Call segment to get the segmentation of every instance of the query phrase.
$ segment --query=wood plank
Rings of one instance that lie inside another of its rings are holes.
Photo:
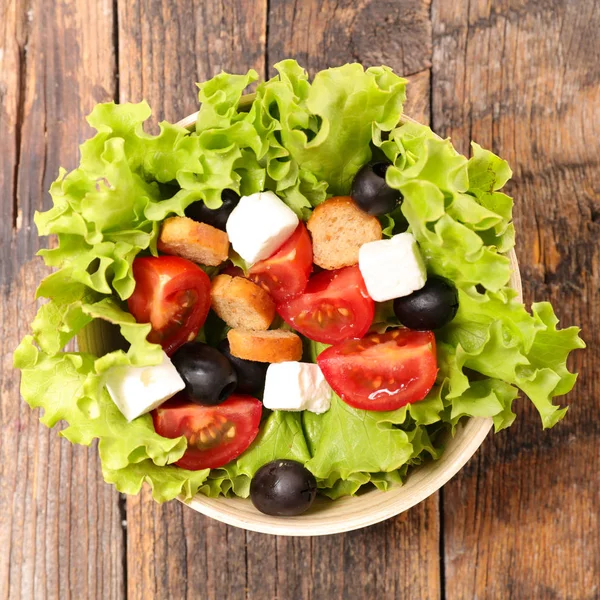
[[[439,134],[450,135],[463,152],[472,138],[508,159],[516,173],[508,191],[516,198],[517,249],[527,301],[550,299],[564,325],[581,324],[589,349],[576,355],[572,365],[582,373],[575,391],[567,398],[572,405],[564,421],[551,431],[544,432],[532,407],[521,401],[517,423],[508,431],[491,437],[467,467],[444,488],[445,589],[448,598],[597,598],[600,594],[600,546],[598,508],[600,504],[599,400],[600,362],[598,293],[600,216],[598,141],[597,124],[600,118],[600,66],[597,59],[600,19],[597,3],[581,1],[558,3],[523,2],[464,0],[451,3],[439,1],[433,3],[433,126]]]
[[[431,65],[431,45],[430,0],[403,0],[396,2],[381,0],[311,0],[303,1],[271,0],[270,7],[268,50],[268,61],[270,72],[275,73],[271,65],[284,58],[294,57],[313,74],[318,70],[350,62],[359,62],[366,66],[386,64],[400,74],[409,75],[428,69]]]
[[[56,175],[60,164],[72,169],[77,163],[78,145],[90,132],[83,119],[96,102],[113,98],[115,58],[112,39],[112,3],[108,0],[88,4],[85,0],[52,2],[13,0],[3,4],[0,26],[0,167],[1,210],[4,217],[0,223],[0,317],[3,333],[0,343],[0,368],[2,375],[0,406],[2,422],[0,449],[0,535],[4,548],[0,555],[0,598],[116,598],[124,596],[124,543],[118,494],[102,482],[96,450],[73,446],[38,423],[39,411],[32,412],[19,398],[19,374],[12,370],[12,353],[37,310],[33,292],[46,271],[34,254],[47,241],[38,239],[32,219],[34,211],[49,207],[48,187]]]
[[[279,598],[439,598],[440,594],[438,498],[437,494],[406,513],[370,528],[346,534],[309,539],[277,538],[276,561],[263,558],[262,573],[275,567],[277,574],[277,588],[266,588],[277,593]],[[409,76],[408,99],[405,109],[408,114],[426,124],[429,120],[431,41],[430,7],[428,1],[408,0],[393,3],[382,1],[327,1],[287,2],[283,0],[270,0],[268,59],[269,65],[288,57],[294,57],[313,74],[320,69],[356,61],[367,66],[385,64],[392,67],[397,73]]]
[[[194,82],[203,81],[222,71],[241,72],[253,67],[263,78],[265,71],[266,0],[254,3],[186,0],[175,3],[165,0],[152,0],[144,3],[119,2],[119,98],[121,102],[147,100],[153,108],[153,123],[166,119],[175,121],[197,110],[197,89]],[[260,598],[260,589],[273,589],[275,573],[254,571],[250,583],[246,574],[253,564],[253,558],[263,551],[264,544],[250,540],[248,557],[246,553],[246,532],[206,518],[174,501],[159,507],[146,489],[140,496],[127,498],[127,557],[128,598],[172,598],[205,597],[210,599],[255,597],[247,586],[252,585]]]
[[[215,600],[219,598],[246,599],[246,538],[245,531],[230,527],[196,513],[176,501],[160,506],[153,501],[147,489],[138,496],[128,498],[127,505],[128,539],[128,598],[191,598],[200,597]]]
[[[147,100],[155,112],[153,122],[164,119],[174,122],[198,110],[197,89],[194,83],[207,80],[222,71],[244,72],[253,67],[262,79],[265,73],[266,0],[249,3],[241,1],[229,2],[194,0],[182,0],[175,3],[168,0],[150,0],[146,2],[119,2],[119,98],[121,102]]]

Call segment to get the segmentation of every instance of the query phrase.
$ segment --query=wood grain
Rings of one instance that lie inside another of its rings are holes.
[[[508,158],[515,173],[508,192],[515,196],[515,219],[518,235],[517,252],[522,272],[526,301],[551,300],[564,326],[581,323],[589,349],[573,358],[573,366],[582,373],[575,392],[568,397],[572,406],[565,420],[552,431],[542,432],[536,412],[521,401],[518,420],[510,430],[487,440],[479,454],[444,490],[445,589],[448,598],[597,598],[600,594],[600,548],[598,508],[600,501],[600,453],[597,442],[600,431],[598,424],[599,305],[600,167],[598,159],[598,126],[600,115],[600,67],[598,57],[600,16],[596,2],[497,2],[466,0],[452,3],[433,2],[433,125],[439,133],[451,135],[456,145],[465,151],[470,138]]]
[[[195,83],[207,80],[222,71],[245,72],[252,67],[263,79],[265,74],[265,52],[267,0],[222,2],[217,0],[145,0],[141,2],[118,1],[119,101],[137,102],[145,98],[154,110],[153,123],[165,119],[175,122],[198,109],[197,90]]]
[[[600,460],[599,391],[600,169],[598,146],[600,123],[600,12],[597,0],[455,0],[321,0],[233,0],[226,2],[195,0],[97,0],[4,0],[0,9],[0,235],[0,372],[0,539],[0,598],[330,598],[596,598],[600,596]],[[566,421],[550,432],[543,432],[534,410],[522,401],[512,430],[495,436],[443,491],[407,513],[365,530],[323,538],[277,538],[228,527],[175,503],[158,507],[147,491],[124,502],[102,479],[95,450],[72,446],[45,428],[18,397],[18,374],[11,369],[13,351],[36,310],[33,293],[45,270],[34,255],[40,246],[32,221],[34,211],[49,206],[47,191],[60,163],[71,169],[77,163],[77,144],[91,133],[82,119],[96,101],[150,101],[155,119],[177,119],[197,109],[195,84],[222,70],[241,71],[253,67],[264,77],[275,62],[291,55],[311,71],[350,61],[371,65],[384,63],[410,78],[406,111],[423,122],[433,115],[433,128],[467,152],[470,138],[508,158],[516,173],[508,191],[516,197],[515,217],[526,300],[551,299],[564,325],[582,322],[589,350],[576,356],[572,365],[582,372]]]
[[[0,320],[3,332],[0,342],[1,395],[0,492],[0,536],[3,546],[0,556],[0,598],[119,598],[124,591],[124,540],[118,494],[103,483],[96,451],[70,445],[38,422],[39,411],[32,411],[19,399],[19,374],[12,370],[12,353],[36,312],[34,290],[45,272],[41,259],[34,259],[34,254],[45,241],[38,240],[32,219],[34,211],[49,207],[48,188],[61,164],[73,169],[78,159],[77,144],[90,134],[83,118],[96,102],[113,98],[115,58],[112,41],[112,3],[108,0],[96,3],[21,1],[3,3],[0,28],[0,200],[3,218],[0,222]]]
[[[326,0],[271,0],[269,17],[268,64],[273,74],[272,65],[282,59],[291,57],[295,58],[313,74],[318,70],[350,62],[359,62],[366,66],[386,64],[400,74],[409,75],[428,69],[431,65],[431,29],[429,0]]]

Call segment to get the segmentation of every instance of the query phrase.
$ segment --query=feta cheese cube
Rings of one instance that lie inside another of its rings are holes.
[[[258,261],[269,257],[291,236],[300,221],[295,213],[280,199],[272,191],[265,191],[242,197],[227,220],[226,229],[232,247],[246,262],[253,264]]]
[[[426,267],[415,238],[409,233],[401,233],[389,239],[370,242],[362,245],[359,250],[359,268],[369,294],[377,303],[408,295],[424,286],[426,282]]]
[[[332,391],[317,364],[292,361],[270,364],[267,370],[263,400],[263,406],[272,410],[298,411],[307,410],[319,414],[327,411],[330,407]]]
[[[105,375],[104,383],[111,397],[125,418],[130,421],[156,408],[177,393],[185,388],[185,383],[167,355],[163,351],[163,360],[159,365],[142,367],[126,366],[118,366],[110,368]]]

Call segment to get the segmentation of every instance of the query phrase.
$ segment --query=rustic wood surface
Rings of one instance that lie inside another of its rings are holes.
[[[0,0],[0,227],[1,419],[0,442],[0,598],[379,598],[600,598],[600,355],[599,351],[600,189],[600,6],[594,0],[443,0],[231,1],[201,0]],[[72,169],[77,162],[77,146],[90,132],[83,118],[97,101],[147,99],[155,110],[154,120],[175,120],[197,109],[195,83],[222,70],[256,69],[262,77],[272,75],[272,64],[292,55],[312,71],[353,60],[369,65],[386,63],[411,79],[407,112],[452,139],[466,153],[471,138],[501,154],[513,165],[517,248],[527,301],[549,298],[555,305],[564,325],[580,323],[589,348],[573,360],[581,374],[567,419],[551,432],[542,432],[535,412],[523,402],[517,422],[509,431],[489,438],[468,466],[438,494],[405,514],[366,530],[324,538],[278,538],[235,529],[204,517],[174,502],[158,507],[147,493],[124,499],[102,481],[95,451],[73,446],[46,429],[19,399],[17,374],[11,369],[12,353],[35,312],[34,290],[43,273],[33,221],[33,211],[49,206],[47,190],[60,164]]]

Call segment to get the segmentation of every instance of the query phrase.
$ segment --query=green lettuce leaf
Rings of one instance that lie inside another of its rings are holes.
[[[336,397],[333,411],[318,416],[308,412],[303,413],[303,423],[312,458],[306,465],[318,479],[320,493],[333,499],[357,493],[361,487],[370,484],[384,491],[393,485],[402,485],[410,466],[416,466],[428,459],[436,459],[441,455],[442,445],[434,441],[428,432],[428,428],[419,422],[427,412],[412,411],[419,403],[396,411],[382,412],[353,410]],[[339,463],[328,468],[328,459],[322,464],[323,455],[321,450],[325,445],[338,458]],[[331,437],[331,423],[326,416],[330,414],[332,419],[344,426],[344,436]],[[351,419],[342,417],[337,408],[351,412]],[[394,451],[394,457],[385,456],[385,449]],[[396,444],[385,445],[391,435]],[[375,464],[381,465],[381,471],[375,471]],[[396,463],[390,469],[390,459]],[[439,390],[431,395],[439,397]],[[338,468],[341,463],[348,468]],[[429,422],[426,417],[422,423]],[[400,427],[393,425],[401,422]]]
[[[128,494],[138,494],[142,487],[143,483],[148,483],[151,487],[153,499],[159,502],[164,502],[179,497],[185,501],[191,500],[202,487],[206,480],[210,471],[208,469],[195,471],[191,471],[173,466],[160,466],[148,459],[137,463],[131,463],[121,469],[109,469],[103,461],[102,468],[103,476],[106,482],[114,484],[118,491]]]
[[[306,218],[311,208],[324,200],[327,193],[334,195],[348,193],[352,179],[361,166],[371,158],[370,145],[373,125],[389,132],[399,120],[405,95],[405,81],[386,67],[375,67],[365,70],[358,64],[329,69],[318,74],[311,85],[306,72],[295,61],[287,60],[274,65],[280,75],[259,86],[250,116],[265,145],[258,161],[267,169],[266,187],[275,191],[301,218]]]
[[[469,293],[459,290],[459,310],[455,319],[445,327],[442,336],[453,348],[454,369],[462,373],[465,367],[491,378],[499,379],[522,390],[531,400],[540,414],[544,428],[554,426],[566,414],[566,408],[560,408],[553,403],[553,398],[569,392],[575,384],[576,376],[568,371],[565,361],[571,351],[585,346],[578,335],[579,329],[574,326],[561,331],[556,329],[557,319],[550,305],[546,303],[533,304],[531,316],[516,300],[514,292],[480,295],[473,291]],[[463,378],[454,376],[460,387],[455,391],[451,382],[449,397],[459,398],[467,393]],[[510,394],[504,390],[499,413],[505,411]],[[506,412],[506,419],[511,420],[510,413]]]
[[[471,382],[468,389],[452,401],[451,408],[451,419],[454,426],[463,416],[471,416],[493,418],[495,430],[499,431],[511,425],[516,416],[512,410],[512,404],[518,394],[517,388],[499,379],[490,378]]]
[[[229,255],[229,259],[234,266],[239,267],[243,271],[246,276],[251,266],[234,250],[230,249]]]
[[[139,173],[144,179],[165,183],[175,180],[181,171],[197,172],[201,170],[199,138],[190,135],[186,129],[163,121],[159,125],[159,134],[155,136],[147,133],[143,130],[144,123],[151,115],[151,110],[147,103],[117,105],[111,102],[97,105],[87,119],[89,124],[98,131],[98,135],[84,143],[81,147],[82,158],[80,168],[90,175],[95,175],[99,178],[105,177],[105,166],[98,151],[102,147],[106,148],[107,141],[118,139],[123,140],[124,150],[128,164],[132,171]]]
[[[370,472],[391,471],[400,467],[411,457],[413,449],[408,434],[393,425],[403,423],[406,418],[406,408],[387,412],[364,411],[349,407],[334,393],[330,410],[318,416],[322,421],[320,434],[312,458],[305,464],[317,478],[327,480],[347,479],[350,474],[358,472]]]
[[[303,168],[312,173],[319,179],[328,183],[330,194],[343,195],[348,193],[355,174],[371,157],[370,145],[373,125],[384,131],[389,131],[398,123],[405,98],[405,80],[395,75],[388,67],[371,67],[365,71],[361,65],[355,63],[322,71],[315,76],[305,102],[310,114],[318,117],[318,128],[312,137],[304,130],[283,122],[282,137],[284,145]]]
[[[41,349],[49,355],[53,355],[57,353],[80,331],[93,319],[83,312],[83,305],[96,299],[97,295],[88,287],[72,279],[69,270],[61,270],[50,275],[42,281],[36,293],[37,297],[49,298],[49,301],[41,306],[31,325],[32,334]]]

